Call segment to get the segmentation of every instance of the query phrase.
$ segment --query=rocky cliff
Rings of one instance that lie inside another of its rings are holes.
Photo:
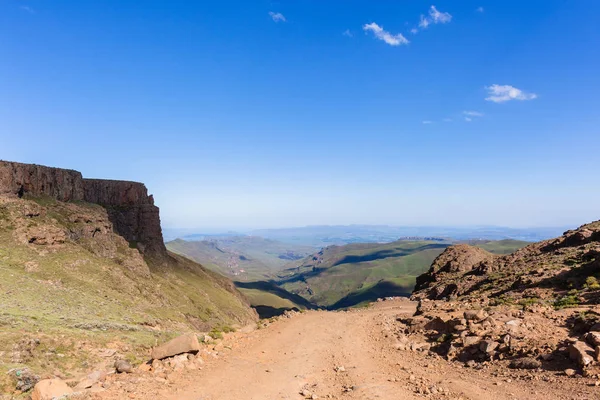
[[[0,194],[22,197],[27,195],[34,196],[48,196],[64,202],[75,201],[83,201],[100,205],[106,208],[115,231],[143,253],[147,255],[166,255],[166,249],[163,242],[162,231],[160,225],[159,208],[154,205],[153,197],[147,193],[147,188],[141,183],[134,182],[92,179],[84,179],[81,173],[76,171],[28,164],[0,161]]]
[[[25,193],[29,193],[35,196],[39,196],[43,195],[52,197],[60,201],[77,201],[83,200],[84,196],[83,179],[81,173],[76,171],[42,166],[37,165],[0,161],[0,194],[8,194],[21,196]]]
[[[166,249],[164,243],[160,224],[159,209],[154,203],[153,196],[148,194],[145,185],[135,182],[118,181],[91,179],[83,179],[84,191],[84,201],[101,205],[107,209],[111,221],[116,231],[144,254],[166,254]]]

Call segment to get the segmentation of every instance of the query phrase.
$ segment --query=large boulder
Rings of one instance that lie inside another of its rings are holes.
[[[51,400],[73,393],[73,391],[66,383],[59,379],[46,379],[38,382],[35,386],[33,391],[31,395],[31,400]]]
[[[568,349],[570,358],[578,363],[581,367],[585,367],[591,363],[594,359],[590,353],[594,354],[593,353],[593,349],[584,342],[578,341],[570,345]]]
[[[157,359],[159,360],[185,353],[197,353],[200,349],[200,345],[197,337],[194,333],[189,333],[178,337],[160,346],[154,348],[151,355],[152,359]]]

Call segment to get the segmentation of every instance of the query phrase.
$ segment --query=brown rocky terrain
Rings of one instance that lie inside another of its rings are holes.
[[[400,319],[399,347],[412,350],[431,351],[447,359],[472,368],[504,371],[508,368],[530,371],[532,379],[554,380],[556,376],[547,376],[546,370],[562,375],[586,379],[585,384],[600,385],[600,248],[600,222],[595,222],[564,233],[562,237],[533,244],[506,256],[495,256],[479,249],[464,245],[450,247],[435,260],[428,272],[419,278],[412,298],[420,301],[416,316]]]

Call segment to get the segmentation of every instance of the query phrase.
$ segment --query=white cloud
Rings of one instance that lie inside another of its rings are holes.
[[[35,12],[36,11],[32,8],[28,6],[22,5],[24,6],[20,6],[20,10],[21,9],[29,13],[34,14]]]
[[[451,122],[454,120],[451,118],[444,118],[443,121],[446,122]]]
[[[502,85],[494,84],[486,88],[488,91],[489,96],[484,99],[491,102],[500,103],[513,100],[518,100],[523,101],[536,99],[538,94],[525,92],[521,90],[510,85]]]
[[[452,15],[446,12],[440,12],[433,4],[429,10],[429,14],[427,17],[421,14],[419,25],[420,28],[425,29],[432,24],[440,24],[449,23],[452,19]]]
[[[392,46],[407,45],[409,42],[401,33],[395,34],[385,31],[382,27],[375,23],[371,23],[363,25],[363,30],[367,32],[371,31],[375,36],[377,38]]]
[[[276,22],[286,22],[286,19],[284,15],[278,12],[274,12],[270,11],[269,14],[275,23]]]
[[[423,124],[433,124],[433,121],[427,120],[422,121]]]
[[[418,33],[418,29],[417,28],[413,28],[409,31],[413,34],[417,34]]]
[[[472,117],[483,117],[484,115],[483,113],[475,111],[463,111],[463,113],[465,116]]]
[[[437,24],[438,23],[446,23],[450,22],[452,18],[451,14],[450,14],[446,12],[441,12],[437,10],[435,6],[432,5],[430,8],[429,14],[431,18],[433,23]]]
[[[348,29],[347,30],[343,32],[343,34],[344,36],[352,38],[353,36],[352,32]]]
[[[484,11],[485,11],[483,7],[479,6],[481,7],[479,7],[475,10],[480,13],[484,13]]]
[[[464,118],[466,122],[471,122],[472,120],[472,118],[468,117],[466,117]]]

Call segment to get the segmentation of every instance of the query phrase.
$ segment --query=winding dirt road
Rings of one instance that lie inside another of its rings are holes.
[[[352,399],[440,399],[593,399],[600,395],[600,388],[577,385],[575,380],[558,377],[552,372],[533,375],[529,372],[489,368],[480,370],[467,368],[424,353],[394,350],[394,321],[398,315],[413,315],[415,304],[400,300],[378,303],[369,308],[347,312],[312,311],[281,319],[271,324],[267,328],[245,333],[240,332],[230,335],[217,347],[219,358],[209,359],[201,370],[186,370],[171,374],[166,381],[144,376],[129,378],[134,379],[99,395],[101,399],[145,398],[176,400],[262,400],[316,398]]]

